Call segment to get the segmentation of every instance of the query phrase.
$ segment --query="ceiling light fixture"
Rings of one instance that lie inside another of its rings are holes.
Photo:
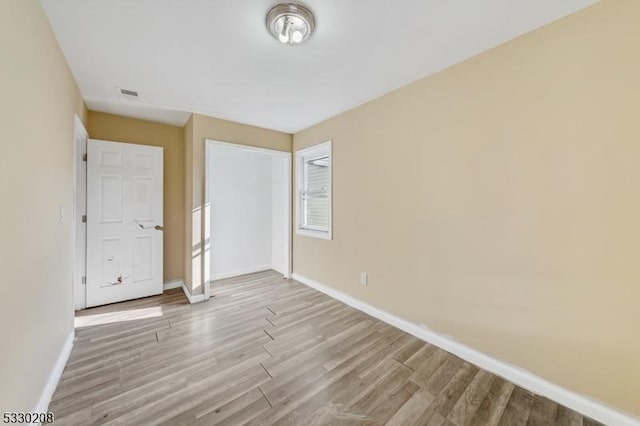
[[[312,12],[307,8],[299,4],[287,3],[283,3],[277,5],[270,9],[266,16],[266,24],[267,28],[272,35],[282,43],[292,45],[301,43],[307,39],[312,33],[315,27],[315,19]]]

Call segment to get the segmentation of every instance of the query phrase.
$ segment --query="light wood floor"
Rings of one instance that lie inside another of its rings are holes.
[[[56,414],[56,424],[197,425],[229,424],[338,425],[386,424],[395,425],[592,425],[596,423],[547,399],[532,394],[439,349],[296,282],[284,280],[272,271],[217,282],[212,285],[214,298],[204,303],[190,306],[179,288],[159,296],[86,310],[76,316],[76,339],[72,353],[49,408]]]

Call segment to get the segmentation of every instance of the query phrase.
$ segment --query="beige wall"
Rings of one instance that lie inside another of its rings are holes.
[[[529,370],[564,387],[588,395],[626,411],[640,414],[640,222],[640,24],[640,2],[635,0],[609,0],[295,135],[295,150],[333,138],[333,241],[298,236],[294,238],[294,272],[334,287],[382,309],[451,336],[476,349]],[[369,287],[359,286],[359,271],[369,272]]]
[[[184,210],[185,158],[184,129],[180,127],[97,112],[89,111],[88,118],[88,131],[91,138],[119,142],[123,142],[163,147],[164,191],[164,241],[163,245],[164,257],[163,278],[165,282],[179,279],[183,279],[184,273]]]
[[[2,276],[0,287],[0,334],[2,341],[0,352],[0,411],[25,411],[34,409],[66,339],[73,330],[72,256],[73,121],[74,113],[85,119],[86,111],[78,89],[38,0],[3,0],[0,5],[0,114],[2,121],[0,136],[2,151],[0,158],[0,197],[2,201],[2,213],[0,217],[0,253]],[[64,223],[59,222],[59,206],[64,206],[66,214]]]
[[[292,135],[197,114],[193,114],[185,127],[186,158],[185,160],[187,177],[191,177],[191,181],[186,183],[185,189],[188,194],[185,200],[185,215],[186,235],[191,234],[191,240],[185,243],[185,281],[193,294],[203,294],[202,283],[204,273],[203,254],[200,249],[203,245],[203,215],[200,213],[204,203],[205,161],[205,140],[209,139],[283,151],[291,152],[292,144]]]

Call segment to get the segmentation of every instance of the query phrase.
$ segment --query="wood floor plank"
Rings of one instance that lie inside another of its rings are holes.
[[[531,412],[527,424],[530,426],[545,426],[554,425],[558,407],[556,403],[546,398],[537,395],[532,405]]]
[[[434,353],[438,351],[438,347],[419,341],[413,345],[409,345],[402,351],[394,356],[394,358],[408,367],[415,371],[420,365],[425,363]],[[413,347],[419,347],[419,349],[408,356]],[[406,360],[402,361],[404,357]]]
[[[281,275],[272,270],[217,281],[212,284],[212,300],[191,306],[179,288],[160,295],[86,310],[77,313],[74,347],[49,407],[60,425],[271,425],[424,425],[447,426],[486,425],[551,425],[590,426],[598,423],[542,397],[533,395],[434,346],[292,280],[283,280]]]
[[[351,412],[363,415],[370,413],[381,400],[385,399],[388,395],[392,394],[406,382],[411,372],[411,370],[391,358],[385,361],[375,376],[373,375],[366,376],[362,378],[370,384],[363,386],[354,396],[350,396],[350,400],[345,401],[345,405]]]
[[[317,356],[318,353],[326,354],[333,353],[343,345],[348,344],[353,337],[362,332],[373,323],[369,320],[365,320],[359,322],[353,326],[348,328],[342,332],[316,345],[311,347],[300,353],[288,358],[275,358],[266,362],[264,366],[269,372],[274,377],[289,369],[296,368],[301,364],[316,363],[320,363],[325,360]]]
[[[421,361],[415,364],[414,372],[411,377],[411,380],[415,383],[421,386],[426,387],[429,381],[451,355],[443,350],[437,348],[433,351],[425,351],[425,356],[421,360]]]
[[[460,368],[464,362],[464,361],[457,357],[449,355],[447,358],[433,374],[433,375],[425,380],[420,375],[420,379],[418,382],[422,384],[422,387],[434,395],[438,395],[451,380],[456,373]],[[409,379],[414,379],[418,376],[413,376]]]
[[[327,402],[323,402],[322,396],[315,398],[315,401],[311,401],[311,408],[315,402],[320,402],[320,407],[311,413],[305,416],[309,425],[342,424],[340,425],[360,424],[371,419],[370,414],[366,414],[359,412],[351,406],[352,404],[345,402],[353,395],[357,395],[361,388],[368,388],[370,391],[376,388],[375,384],[379,382],[380,377],[385,376],[385,371],[379,371],[378,374],[369,376],[364,378],[351,373],[343,381],[336,384],[336,391],[329,394]],[[375,420],[382,420],[379,417]],[[300,417],[299,412],[297,417]]]
[[[583,426],[598,426],[601,424],[597,422],[596,421],[586,417],[583,417]]]
[[[431,418],[442,416],[444,419],[449,413],[474,377],[479,372],[477,368],[467,363],[463,364],[450,381],[436,397],[436,398],[425,413],[418,424],[428,424]]]
[[[527,424],[534,398],[534,395],[524,389],[516,388],[513,391],[499,423],[500,426],[519,426]]]
[[[231,426],[238,425],[242,425],[247,423],[257,416],[271,408],[271,406],[258,389],[254,389],[250,391],[230,402],[201,415],[193,424],[196,426],[227,425]]]
[[[461,426],[470,424],[473,420],[477,411],[489,390],[491,385],[495,378],[492,374],[484,370],[480,370],[461,396],[449,415],[447,417],[452,423]]]
[[[170,420],[178,415],[191,416],[190,411],[198,410],[200,403],[214,396],[218,397],[238,382],[250,381],[256,386],[269,380],[268,374],[258,365],[256,366],[254,358],[242,362],[228,369],[222,370],[211,376],[207,376],[197,381],[192,381],[178,391],[160,397],[142,406],[126,410],[119,409],[115,410],[115,418],[104,424],[108,425],[131,424],[161,424]]]
[[[237,380],[230,386],[216,386],[210,394],[206,395],[189,410],[182,410],[183,404],[179,402],[173,406],[179,409],[174,409],[171,416],[169,416],[160,424],[164,426],[185,426],[193,424],[197,420],[212,414],[210,413],[220,414],[223,407],[227,406],[227,412],[229,409],[228,405],[248,394],[252,394],[257,400],[262,399],[269,405],[262,394],[259,390],[259,386],[269,380],[265,374],[264,370],[256,367],[248,370],[241,378]],[[260,398],[257,397],[259,393]]]
[[[404,381],[401,387],[394,392],[390,394],[378,404],[368,413],[366,423],[371,424],[384,424],[407,403],[407,401],[421,388],[411,381]],[[409,423],[401,423],[405,425]]]
[[[423,415],[435,398],[431,393],[424,389],[419,389],[411,397],[393,416],[386,424],[388,426],[404,426],[416,424]]]
[[[515,386],[511,383],[499,378],[496,378],[473,418],[468,420],[467,424],[471,424],[475,423],[489,426],[493,426],[498,424]]]
[[[413,336],[406,334],[393,344],[394,349],[393,358],[400,362],[404,363],[416,353],[421,350],[427,350],[432,351],[432,346]],[[415,358],[416,362],[420,362],[420,358]],[[410,368],[415,369],[415,365],[414,367],[409,366]]]
[[[266,383],[260,388],[269,402],[273,405],[275,405],[294,395],[301,390],[306,388],[326,375],[327,371],[325,367],[320,364],[315,366],[306,366],[300,369],[293,369],[286,373],[273,378],[272,380]]]
[[[583,419],[582,415],[563,406],[559,406],[556,415],[555,424],[559,425],[574,426],[583,426]]]

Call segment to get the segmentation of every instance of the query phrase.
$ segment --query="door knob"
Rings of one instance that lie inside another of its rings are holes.
[[[152,227],[150,226],[144,226],[144,225],[137,221],[134,222],[140,227],[140,228],[145,230],[147,229],[151,229]],[[164,229],[164,227],[160,225],[155,225],[154,227],[153,225],[153,229],[161,231],[165,230]]]

